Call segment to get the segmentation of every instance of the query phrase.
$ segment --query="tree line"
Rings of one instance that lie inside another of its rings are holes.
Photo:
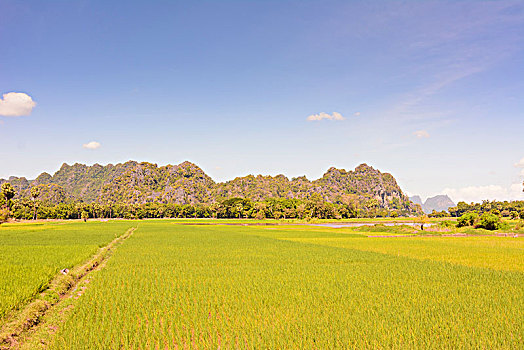
[[[0,223],[10,218],[21,220],[40,219],[69,219],[110,218],[138,219],[151,218],[208,218],[305,219],[311,218],[330,219],[393,217],[412,215],[408,210],[399,205],[392,209],[381,208],[377,199],[371,198],[363,203],[355,201],[344,201],[333,203],[324,201],[320,195],[314,193],[310,199],[298,199],[270,198],[260,201],[254,201],[244,198],[232,198],[209,204],[182,204],[151,202],[140,204],[127,204],[108,201],[104,203],[95,202],[87,203],[79,201],[54,204],[46,200],[39,200],[42,190],[39,186],[31,188],[30,197],[15,198],[16,192],[10,183],[3,183],[0,190]],[[458,218],[468,213],[474,213],[480,217],[486,213],[501,217],[517,219],[524,219],[524,201],[484,201],[480,203],[469,203],[461,202],[445,211],[431,213],[429,217],[445,217],[450,216]]]
[[[317,194],[308,199],[289,199],[271,198],[260,201],[254,201],[244,198],[232,198],[210,204],[181,204],[152,202],[141,204],[128,204],[108,202],[104,203],[92,202],[94,203],[75,202],[54,204],[38,200],[39,194],[37,186],[31,190],[31,198],[22,198],[14,199],[15,191],[9,183],[4,183],[1,188],[0,199],[0,220],[6,221],[8,217],[19,220],[42,219],[68,219],[113,218],[135,219],[154,218],[218,218],[289,219],[306,219],[310,218],[329,219],[361,218],[370,217],[395,217],[409,214],[408,210],[396,209],[390,210],[380,207],[376,199],[370,199],[362,206],[355,202],[351,203],[333,203],[325,201]]]
[[[448,208],[449,215],[453,217],[460,217],[467,213],[474,213],[480,216],[486,213],[495,215],[501,217],[516,219],[524,219],[524,201],[492,201],[486,200],[479,203],[471,203],[459,202],[457,206]]]

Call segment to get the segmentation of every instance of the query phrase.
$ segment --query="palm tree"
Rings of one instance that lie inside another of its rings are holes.
[[[6,209],[10,209],[11,200],[15,195],[16,192],[10,183],[3,183],[1,187],[1,191],[5,200],[6,200]]]

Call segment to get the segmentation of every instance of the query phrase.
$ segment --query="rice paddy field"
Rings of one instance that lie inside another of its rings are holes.
[[[465,237],[415,236],[371,237],[362,229],[298,226],[183,225],[173,220],[134,222],[82,223],[42,226],[34,231],[28,226],[0,226],[1,249],[11,257],[0,261],[2,286],[11,279],[19,280],[14,291],[24,289],[24,283],[38,289],[62,266],[79,263],[96,249],[133,225],[139,227],[113,253],[104,266],[89,275],[81,296],[66,299],[67,306],[42,317],[40,330],[20,341],[20,348],[77,349],[275,349],[387,348],[404,349],[453,348],[518,349],[524,347],[524,237]],[[50,240],[49,251],[59,255],[61,241],[70,252],[51,262],[42,257],[19,262],[28,268],[18,273],[13,267],[17,261],[28,257],[32,240],[39,242],[37,251],[46,252],[44,241]],[[8,310],[14,303],[0,298],[0,309]],[[42,269],[44,278],[34,281],[37,275],[32,269]],[[18,303],[32,294],[14,292],[20,295]]]
[[[41,291],[45,289],[52,278],[62,269],[70,268],[82,262],[95,253],[98,248],[105,245],[133,225],[123,222],[95,222],[88,225],[81,223],[46,223],[24,224],[5,224],[0,226],[0,320],[11,310],[20,307]]]

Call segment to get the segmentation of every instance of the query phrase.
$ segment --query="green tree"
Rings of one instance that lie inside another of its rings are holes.
[[[500,217],[496,215],[488,213],[484,213],[479,219],[476,225],[475,224],[475,228],[482,228],[488,230],[496,230],[500,228],[501,228],[502,223]]]
[[[259,202],[255,204],[255,213],[256,211],[255,218],[258,220],[265,219],[266,217],[267,203],[265,202]]]
[[[458,220],[457,228],[458,227],[473,226],[477,220],[478,218],[478,214],[474,212],[470,212],[462,215]]]
[[[379,207],[379,202],[376,198],[372,198],[365,203],[365,205],[369,213],[372,213],[372,217],[376,217],[377,208]]]
[[[305,203],[301,203],[297,205],[296,210],[297,215],[299,219],[304,219],[304,218],[306,214],[306,210],[307,208]]]
[[[12,198],[14,197],[16,193],[15,190],[10,183],[4,183],[3,185],[2,183],[1,190],[2,194],[6,202],[6,206],[9,210],[10,207]]]
[[[102,209],[99,203],[93,203],[92,206],[92,210],[95,218],[100,218],[101,210]]]
[[[4,222],[7,221],[10,216],[10,210],[12,203],[12,199],[15,195],[16,192],[10,183],[4,183],[1,187],[1,192],[3,197],[5,201],[5,206],[4,210],[0,215],[1,216],[0,221]]]
[[[244,211],[244,207],[242,201],[237,201],[234,207],[234,208],[238,215],[239,220],[240,219]]]
[[[39,187],[37,186],[34,187],[30,189],[32,190],[30,191],[33,202],[34,211],[34,215],[33,220],[36,220],[37,216],[38,206],[37,199],[39,196],[41,192]]]

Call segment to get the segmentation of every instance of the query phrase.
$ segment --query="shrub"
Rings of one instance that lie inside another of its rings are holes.
[[[478,218],[478,214],[474,212],[470,212],[462,215],[458,220],[457,227],[473,226],[477,220]]]
[[[488,230],[496,230],[500,228],[501,228],[502,224],[500,217],[496,215],[488,213],[484,213],[480,218],[475,226],[475,228],[482,228]]]
[[[0,224],[7,222],[7,221],[9,217],[9,213],[7,209],[0,209]]]
[[[500,211],[497,209],[492,209],[491,212],[492,215],[499,216],[501,215]]]
[[[446,220],[438,223],[437,226],[443,228],[452,228],[456,226],[456,223],[452,221],[448,220]]]

